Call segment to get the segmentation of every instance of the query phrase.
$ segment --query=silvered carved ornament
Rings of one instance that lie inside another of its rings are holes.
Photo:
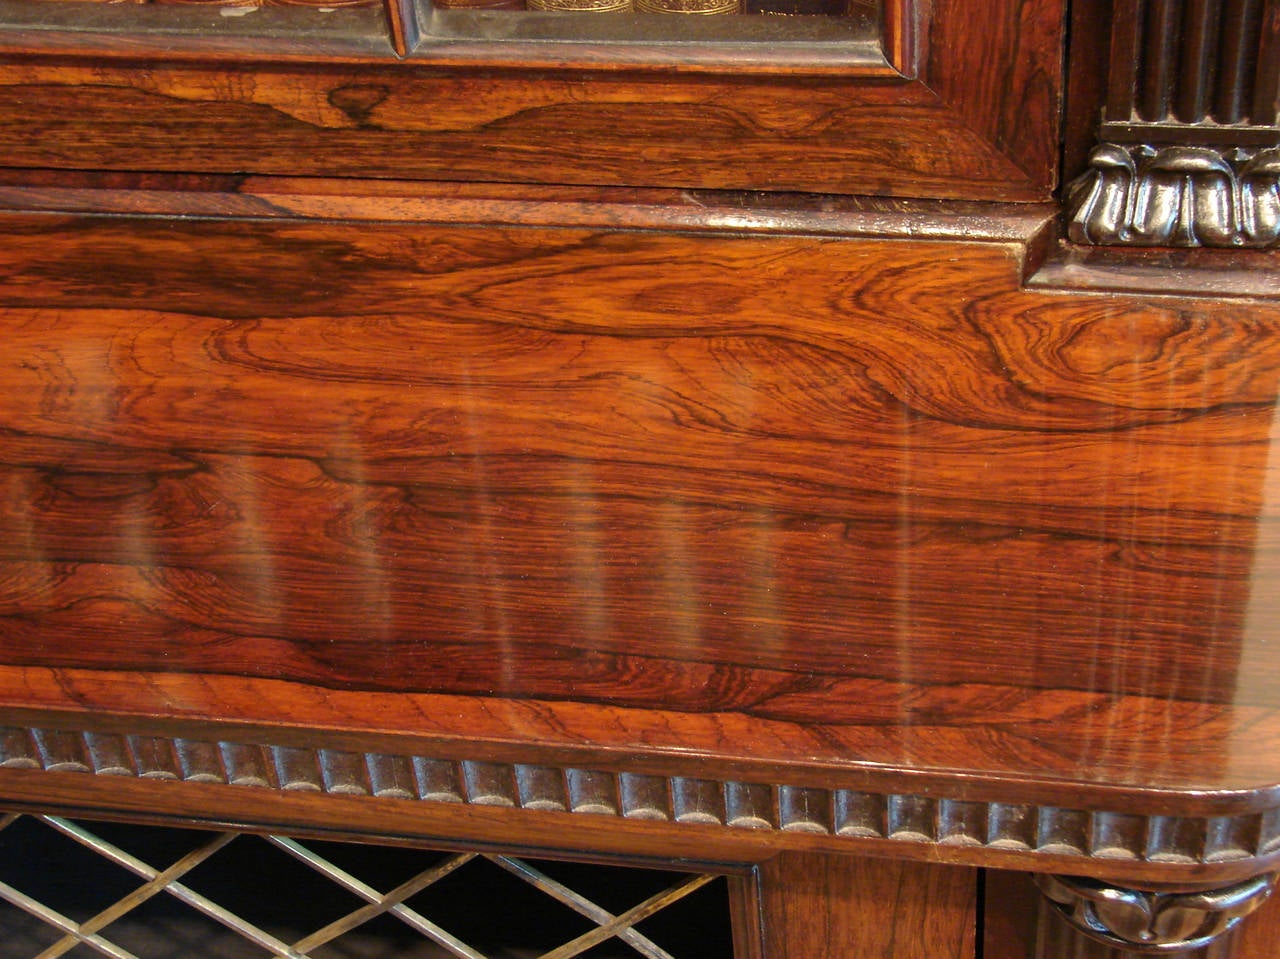
[[[1103,143],[1091,154],[1089,170],[1068,189],[1068,233],[1073,243],[1179,247],[1262,248],[1280,243],[1280,148],[1251,152],[1236,149],[1227,153],[1207,147],[1171,146],[1158,149],[1147,146],[1127,147]]]
[[[1118,888],[1093,879],[1044,875],[1036,879],[1041,892],[1069,924],[1091,939],[1115,948],[1144,953],[1176,953],[1201,948],[1226,933],[1265,901],[1273,888],[1275,876],[1264,875],[1227,887],[1196,891],[1148,891]]]

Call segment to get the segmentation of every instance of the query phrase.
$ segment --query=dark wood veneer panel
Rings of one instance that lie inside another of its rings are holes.
[[[69,79],[67,70],[6,68],[0,74],[0,134],[7,164],[20,166],[94,167],[114,169],[197,170],[338,176],[404,176],[503,181],[831,191],[856,193],[917,192],[925,195],[1028,196],[1016,167],[991,153],[988,143],[939,111],[926,91],[894,95],[899,86],[853,100],[848,89],[827,83],[739,89],[716,81],[626,81],[605,77],[531,82],[526,78],[422,76],[412,81],[368,71],[299,78],[267,68],[240,75],[253,102],[227,98],[227,79],[219,73],[179,69],[141,75],[107,68]],[[915,119],[950,142],[946,152],[919,149],[914,140]],[[781,102],[791,107],[785,120],[774,115]]]
[[[996,154],[1017,166],[1027,181],[1046,195],[1055,187],[1059,149],[1065,7],[1051,0],[1037,0],[1015,4],[975,4],[966,0],[936,0],[932,7],[926,83],[939,94],[944,104],[993,147]],[[975,69],[976,65],[986,62],[986,68]]]
[[[856,944],[858,955],[873,959],[969,959],[973,954],[976,923],[977,872],[969,869],[887,861],[785,853],[760,866],[761,898],[765,920],[764,951],[765,959],[835,959],[848,954],[849,943]]]
[[[783,192],[678,190],[667,188],[622,188],[389,180],[183,175],[112,172],[0,170],[0,199],[7,208],[20,211],[167,216],[326,221],[480,224],[496,227],[575,226],[588,229],[722,233],[726,224],[757,234],[845,237],[856,235],[890,237],[929,236],[937,239],[1023,242],[1042,233],[1059,212],[1055,203],[1009,204]]]
[[[1094,782],[1098,789],[1267,789],[1275,780],[1277,662],[1264,643],[1275,627],[1275,505],[1265,498],[1280,349],[1274,305],[1022,292],[1018,248],[1009,244],[361,224],[221,223],[17,216],[6,219],[0,262],[4,304],[2,464],[0,689],[6,708],[103,711],[449,740],[512,742],[519,728],[548,747],[694,753],[794,765],[964,768],[981,783]]]

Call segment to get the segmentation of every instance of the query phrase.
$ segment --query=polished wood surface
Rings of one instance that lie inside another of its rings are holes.
[[[974,955],[976,900],[976,870],[954,867],[930,867],[917,863],[786,853],[761,865],[759,878],[765,923],[764,938],[766,959],[834,959],[848,954],[849,943],[857,943],[858,955],[867,959],[968,959]]]
[[[131,220],[13,214],[4,220],[4,565],[0,695],[9,715],[138,719],[335,731],[351,745],[485,743],[490,756],[538,747],[548,756],[648,762],[672,771],[726,768],[747,779],[789,774],[800,784],[960,784],[963,797],[1210,816],[1271,807],[1277,775],[1277,659],[1272,653],[1275,504],[1267,500],[1280,309],[1271,304],[1050,295],[1020,289],[1020,244],[433,226]]]
[[[278,10],[209,29],[203,12],[160,7],[155,31],[0,0],[0,485],[0,807],[613,860],[620,858],[731,872],[737,959],[831,956],[1079,959],[1078,941],[1037,934],[1013,869],[1054,874],[1084,902],[1097,882],[1180,894],[1257,880],[1280,864],[1280,674],[1274,407],[1280,390],[1280,270],[1273,252],[1081,250],[1057,203],[1064,54],[1073,65],[1062,161],[1075,172],[1096,126],[1114,4],[1100,0],[895,1],[845,50],[771,49],[424,37],[407,1],[347,11],[294,35]],[[1274,908],[1251,935],[1214,948],[1213,959],[1263,959]],[[1171,98],[1198,116],[1212,70]]]
[[[465,181],[813,192],[1045,202],[1056,184],[1056,126],[1061,90],[1061,0],[991,0],[981,6],[941,0],[909,16],[895,4],[885,35],[867,43],[875,54],[812,60],[774,43],[691,55],[689,45],[447,41],[410,51],[400,22],[395,36],[408,55],[398,60],[375,8],[339,11],[353,27],[238,34],[199,10],[160,6],[150,13],[213,19],[201,30],[89,29],[58,5],[3,0],[0,11],[0,154],[6,167],[402,178]],[[256,17],[285,15],[266,7]]]

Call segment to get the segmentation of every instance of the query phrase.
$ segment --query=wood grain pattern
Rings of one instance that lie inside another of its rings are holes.
[[[974,870],[925,866],[921,864],[788,853],[761,865],[760,877],[766,959],[828,959],[848,955],[852,948],[868,959],[966,959],[973,955],[977,882]]]
[[[1033,877],[1026,874],[994,869],[983,870],[979,878],[981,893],[979,907],[982,917],[979,927],[981,934],[980,956],[984,959],[1036,959],[1037,935],[1041,909],[1048,909],[1035,886]]]
[[[1242,325],[1231,306],[1060,299],[1016,292],[1014,263],[1002,248],[460,229],[88,222],[11,219],[4,248],[6,356],[5,662],[37,671],[12,704],[66,704],[34,677],[46,666],[152,672],[153,690],[207,675],[179,698],[196,714],[263,716],[252,697],[230,700],[218,677],[302,682],[348,694],[320,726],[377,691],[580,702],[778,723],[775,758],[921,758],[946,767],[959,751],[996,776],[1027,768],[1120,784],[1256,786],[1267,779],[1265,758],[1221,755],[1218,737],[1274,722],[1274,692],[1238,690],[1239,654],[1267,625],[1248,588],[1271,562],[1256,550],[1275,380],[1271,309]],[[1150,723],[1173,723],[1196,763],[1170,773],[1138,731]],[[878,727],[886,708],[913,716],[932,733]],[[826,747],[802,730],[818,715],[828,723]],[[726,749],[713,722],[702,748]]]
[[[931,19],[930,58],[919,79],[904,79],[883,61],[806,65],[784,50],[776,63],[755,55],[722,62],[649,57],[627,63],[588,44],[443,44],[393,63],[385,36],[373,47],[368,37],[299,38],[295,50],[277,36],[195,42],[165,35],[162,47],[147,49],[146,38],[15,27],[0,31],[0,49],[15,55],[0,68],[0,141],[8,166],[343,176],[718,189],[779,190],[1028,201],[1048,199],[1055,180],[1061,0],[994,0],[977,13],[967,5],[940,4]]]
[[[0,71],[0,138],[12,165],[82,168],[90,155],[98,168],[373,176],[710,188],[819,190],[833,192],[1032,198],[1016,166],[994,154],[985,141],[943,113],[929,91],[898,86],[872,88],[854,100],[847,85],[776,82],[745,89],[711,81],[683,84],[662,80],[628,81],[606,77],[550,79],[538,84],[498,77],[389,73],[379,69],[311,74],[306,82],[275,66],[239,74],[230,85],[221,72],[191,68],[137,71],[103,66],[85,69],[11,65]],[[912,150],[902,134],[916,125],[950,141],[948,152]],[[228,99],[227,89],[246,91],[246,98]],[[776,115],[783,102],[793,107],[786,119]],[[49,106],[37,116],[30,111],[33,101]],[[624,104],[643,103],[643,114]]]
[[[1020,244],[379,223],[220,222],[10,215],[0,250],[4,322],[0,617],[0,705],[16,725],[191,736],[207,721],[279,732],[272,745],[591,769],[1188,818],[1264,813],[1276,806],[1277,660],[1272,652],[1276,504],[1267,498],[1280,341],[1275,304],[1046,294],[1020,289]],[[1119,821],[1098,848],[1149,841]]]
[[[1062,68],[1065,7],[1051,2],[1029,2],[1012,5],[984,5],[982,16],[973,16],[975,6],[962,0],[936,0],[929,16],[932,26],[929,42],[928,83],[948,105],[1001,154],[1018,167],[1030,182],[1049,188],[1055,187],[1059,134],[1058,118],[1062,103]],[[998,69],[974,70],[967,66],[994,54],[998,59]]]

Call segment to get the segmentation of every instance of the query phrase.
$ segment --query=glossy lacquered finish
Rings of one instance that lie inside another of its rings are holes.
[[[413,48],[407,23],[390,18],[404,57],[398,60],[377,9],[360,7],[326,19],[306,10],[270,30],[252,32],[258,13],[229,29],[225,18],[171,6],[156,9],[169,27],[139,29],[117,8],[2,0],[0,9],[0,145],[4,166],[23,168],[400,178],[480,182],[813,192],[1045,202],[1055,186],[1056,124],[1062,85],[1062,0],[989,0],[977,8],[970,2],[886,0],[877,34],[806,59],[805,45],[761,43],[732,45],[452,40]],[[103,26],[104,11],[116,10],[115,24]],[[326,26],[330,21],[351,23],[349,31]]]
[[[247,729],[287,742],[582,765],[858,789],[946,791],[955,798],[1183,817],[1244,815],[1280,806],[1275,503],[1269,498],[1280,306],[1262,301],[1055,294],[1022,290],[1023,244],[912,240],[376,223],[212,222],[10,214],[3,220],[3,555],[0,698],[8,717],[108,729]]]
[[[1274,422],[1280,364],[1279,266],[1270,252],[1080,250],[1054,204],[1064,53],[1073,68],[1064,162],[1082,165],[1106,90],[1107,31],[1135,4],[1077,0],[1069,52],[1060,0],[887,1],[853,48],[802,62],[795,51],[519,41],[422,43],[408,2],[349,12],[314,31],[113,27],[0,1],[0,390],[0,806],[584,858],[628,859],[730,873],[737,959],[1054,958],[1089,954],[1080,934],[1040,924],[1001,869],[1038,871],[1072,917],[1122,943],[1193,939],[1234,919],[1239,889],[1263,893],[1280,858],[1280,657],[1277,653]],[[1259,932],[1208,946],[1213,959],[1266,959],[1277,909],[1266,905]],[[1201,202],[1195,170],[1177,195],[1197,216],[1182,232],[1240,245]],[[1187,2],[1187,23],[1209,25],[1214,11],[1276,4]],[[1230,213],[1265,219],[1266,201]]]

